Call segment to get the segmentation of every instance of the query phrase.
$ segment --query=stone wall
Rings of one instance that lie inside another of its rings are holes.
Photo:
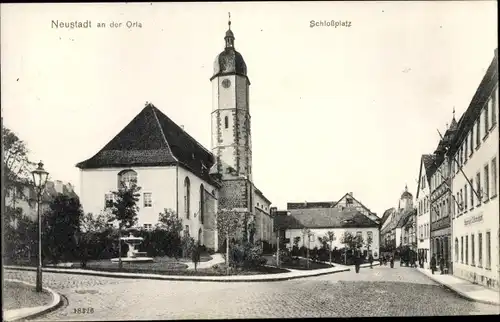
[[[214,196],[207,192],[205,192],[204,205],[204,213],[203,230],[204,228],[203,237],[203,244],[208,248],[216,249],[217,245],[215,244],[216,226],[216,200]]]

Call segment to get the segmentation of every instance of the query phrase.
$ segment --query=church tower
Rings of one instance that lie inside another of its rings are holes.
[[[215,172],[221,175],[222,180],[238,177],[243,177],[251,181],[252,175],[251,129],[249,107],[249,88],[250,82],[247,76],[247,68],[242,55],[235,48],[235,38],[231,28],[231,22],[229,19],[228,26],[224,39],[226,48],[215,58],[213,75],[210,79],[212,84],[212,112],[211,116],[212,128],[211,148],[216,160],[215,168],[211,172]]]

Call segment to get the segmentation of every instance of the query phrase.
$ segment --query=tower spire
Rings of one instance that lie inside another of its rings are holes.
[[[226,31],[225,40],[226,45],[224,46],[227,48],[234,48],[234,35],[232,31],[231,30],[231,16],[229,11],[228,13],[229,18],[228,23],[228,28],[230,28]]]

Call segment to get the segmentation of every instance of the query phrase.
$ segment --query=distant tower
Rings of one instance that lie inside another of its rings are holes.
[[[402,194],[399,203],[399,209],[402,210],[407,210],[412,208],[413,206],[413,197],[411,193],[409,192],[408,191],[407,185],[405,185],[405,190]]]
[[[241,176],[245,176],[248,180],[252,180],[252,161],[251,138],[251,129],[249,107],[249,88],[250,82],[247,76],[247,68],[242,55],[235,50],[234,42],[235,38],[231,28],[231,22],[229,18],[228,27],[225,36],[225,49],[215,58],[213,75],[210,79],[212,83],[213,96],[212,122],[212,137],[211,144],[212,152],[216,158],[216,172],[222,175],[222,179],[226,179]]]

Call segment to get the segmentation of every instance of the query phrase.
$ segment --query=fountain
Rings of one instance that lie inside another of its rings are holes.
[[[127,254],[127,257],[122,257],[121,260],[123,262],[135,262],[137,263],[152,262],[153,258],[147,256],[147,252],[138,252],[135,247],[141,244],[145,240],[141,237],[135,237],[132,232],[136,229],[128,229],[129,236],[125,237],[120,237],[121,241],[125,242],[129,247]],[[119,262],[119,258],[112,258],[111,261],[117,263]]]

